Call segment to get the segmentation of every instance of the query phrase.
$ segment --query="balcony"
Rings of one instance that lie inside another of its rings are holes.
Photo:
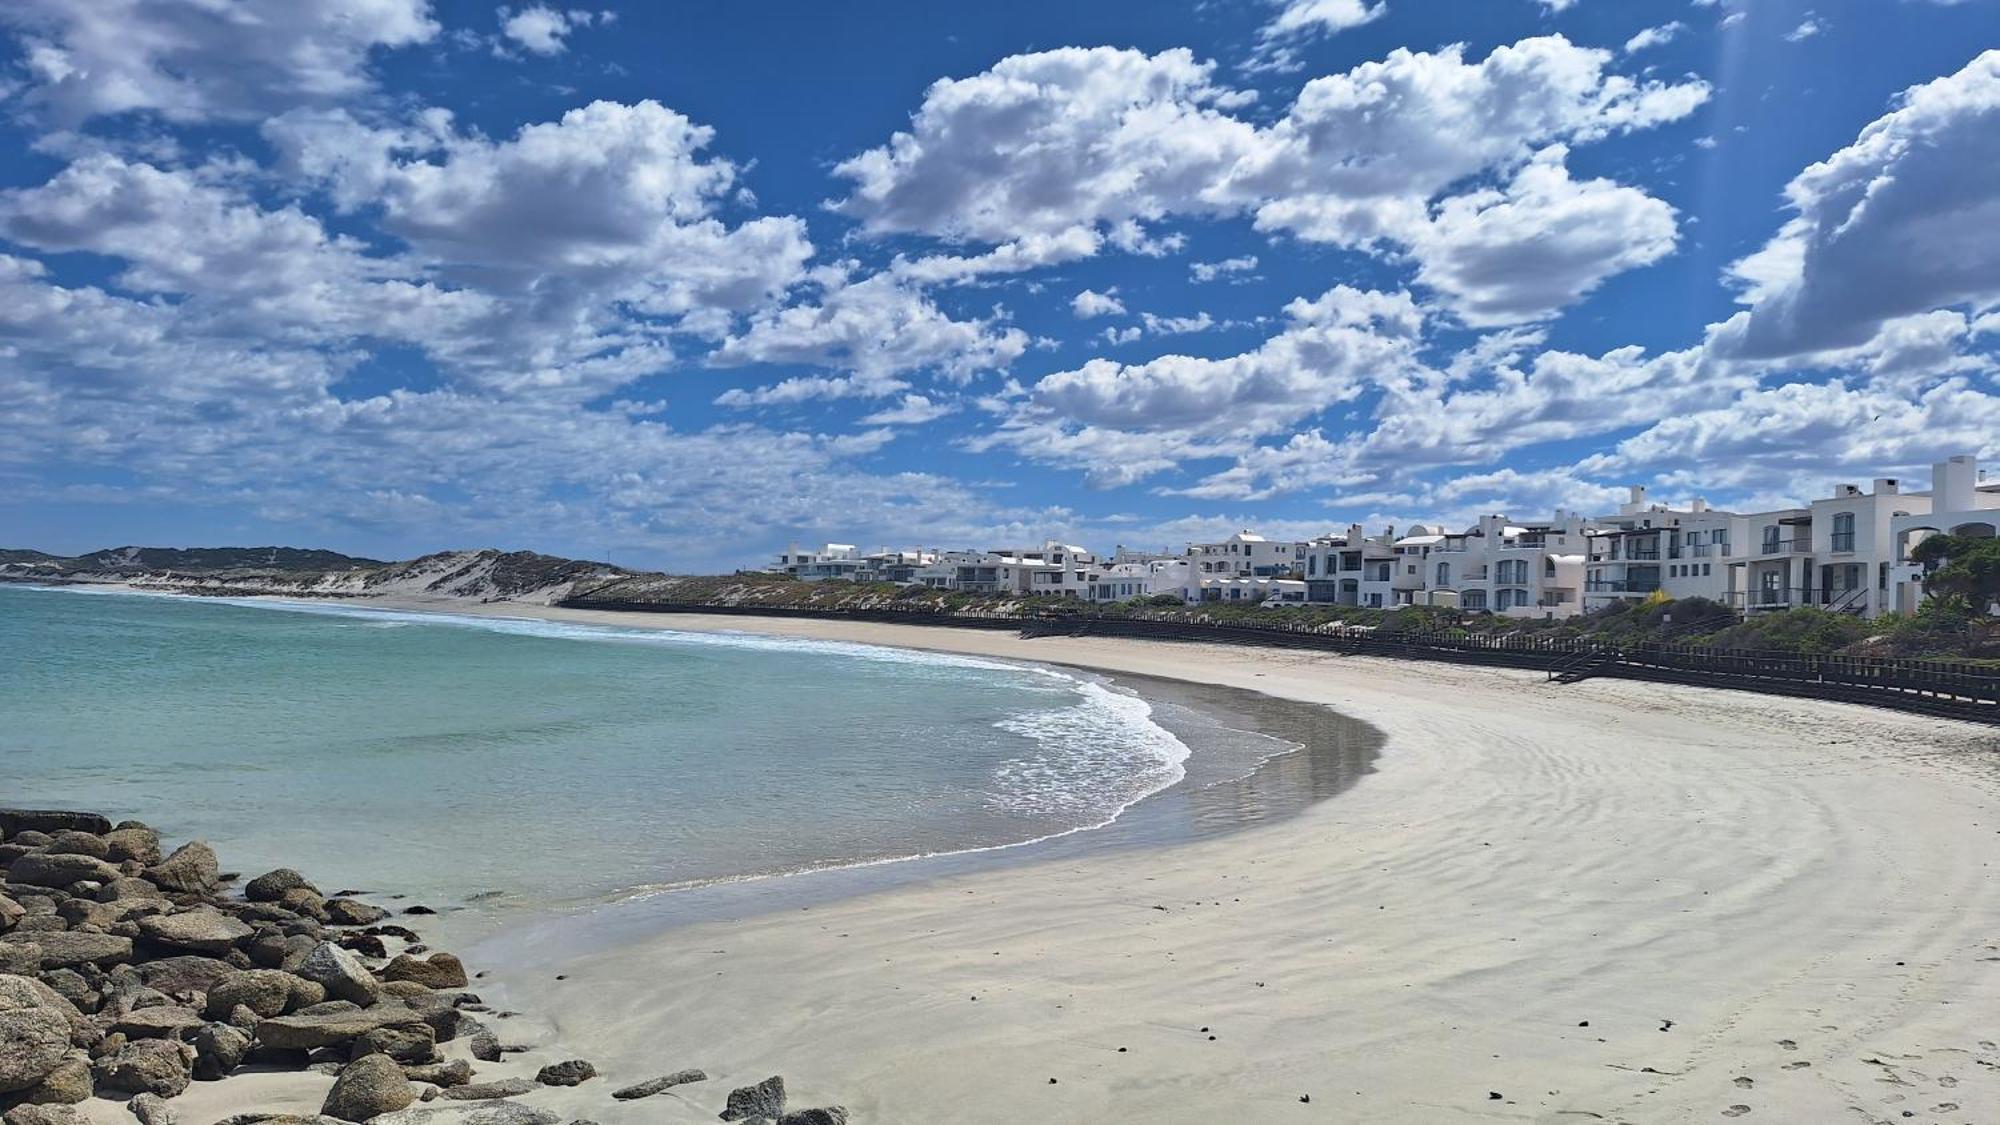
[[[1811,541],[1808,536],[1790,539],[1765,539],[1761,541],[1759,554],[1764,556],[1783,555],[1802,555],[1811,553]]]
[[[1620,594],[1649,594],[1661,588],[1658,579],[1640,579],[1638,580],[1599,580],[1587,581],[1585,585],[1585,593]]]
[[[1856,535],[1852,532],[1835,532],[1830,537],[1830,550],[1835,553],[1851,553],[1855,551]]]

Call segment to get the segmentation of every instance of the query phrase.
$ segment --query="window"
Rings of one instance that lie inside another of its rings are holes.
[[[1712,571],[1712,564],[1706,563],[1701,564],[1701,570],[1702,576],[1707,577],[1711,575]]]
[[[1447,562],[1440,562],[1437,567],[1437,584],[1441,587],[1445,587],[1450,585],[1450,564]]]
[[[1831,550],[1838,552],[1854,551],[1855,547],[1855,517],[1853,513],[1839,513],[1834,516],[1831,540]]]
[[[1780,549],[1780,528],[1776,525],[1766,525],[1763,529],[1763,535],[1762,552],[1766,554],[1777,553]]]

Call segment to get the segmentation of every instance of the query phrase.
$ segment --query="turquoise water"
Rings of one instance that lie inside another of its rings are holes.
[[[224,600],[0,586],[0,804],[93,808],[215,843],[229,868],[296,865],[323,884],[456,899],[487,890],[536,901],[574,900],[796,870],[1006,845],[1097,826],[1182,777],[1187,751],[1136,696],[1079,674],[968,658],[846,644],[376,611],[330,604]]]

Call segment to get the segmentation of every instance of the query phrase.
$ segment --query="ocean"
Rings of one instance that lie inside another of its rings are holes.
[[[863,645],[388,611],[343,605],[0,586],[0,804],[87,808],[147,821],[176,839],[207,838],[231,867],[297,866],[325,885],[457,899],[487,893],[548,903],[618,896],[787,872],[992,848],[1092,829],[1184,777],[1189,751],[1139,695],[1080,672]]]

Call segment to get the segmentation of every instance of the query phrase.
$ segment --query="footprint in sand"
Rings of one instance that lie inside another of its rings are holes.
[[[1738,1076],[1733,1081],[1735,1085],[1740,1088],[1749,1088],[1754,1086],[1754,1080],[1746,1076]]]
[[[1744,1116],[1752,1112],[1751,1106],[1741,1104],[1734,1104],[1721,1111],[1721,1116],[1732,1118]]]
[[[1783,1064],[1782,1069],[1789,1070],[1796,1070],[1808,1068],[1813,1064],[1805,1061],[1798,1061],[1790,1063]]]
[[[1798,1044],[1793,1040],[1787,1039],[1783,1039],[1776,1042],[1783,1049],[1789,1051],[1794,1051],[1798,1049]]]
[[[1937,1080],[1938,1085],[1948,1088],[1955,1088],[1958,1084],[1958,1080],[1954,1077],[1948,1076],[1944,1076]]]

